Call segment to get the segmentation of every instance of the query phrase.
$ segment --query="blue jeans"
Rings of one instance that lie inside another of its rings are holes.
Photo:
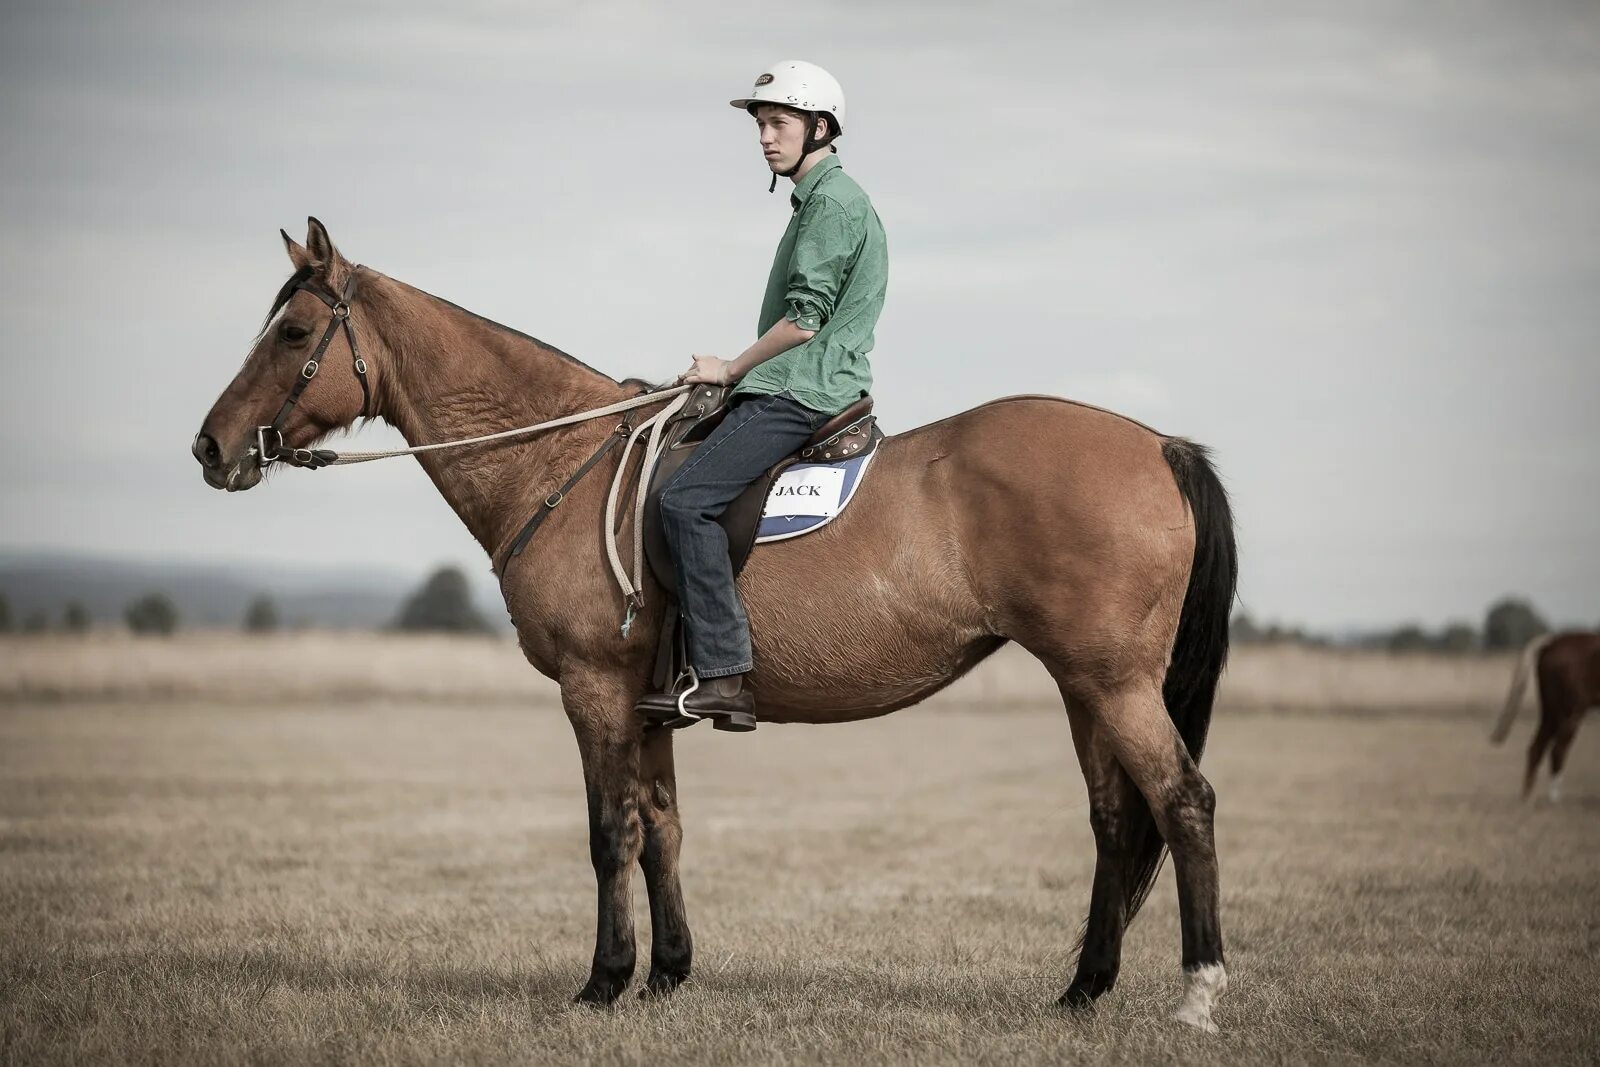
[[[702,679],[748,672],[752,665],[748,620],[735,589],[726,533],[716,520],[731,503],[770,467],[797,451],[832,415],[810,409],[784,394],[775,396],[746,394],[736,397],[724,419],[676,473],[659,497],[664,536],[676,566],[679,604],[684,617],[689,661]]]

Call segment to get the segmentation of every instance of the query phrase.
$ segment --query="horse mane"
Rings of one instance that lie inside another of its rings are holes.
[[[562,350],[520,330],[510,327],[456,304],[449,300],[416,287],[407,285],[414,291],[428,298],[497,330],[534,344],[542,350],[555,355],[614,384],[619,384],[616,379]]]

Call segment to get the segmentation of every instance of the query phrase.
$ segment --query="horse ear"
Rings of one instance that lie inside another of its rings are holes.
[[[292,264],[297,271],[309,267],[312,262],[311,256],[307,249],[292,239],[285,230],[280,229],[280,234],[284,242],[287,252]]]
[[[347,281],[351,266],[336,249],[324,225],[314,217],[308,217],[307,251],[319,278],[327,288],[335,292],[340,291]]]
[[[308,232],[306,246],[310,253],[313,262],[324,267],[332,265],[337,260],[337,253],[325,227],[316,217],[308,217]]]

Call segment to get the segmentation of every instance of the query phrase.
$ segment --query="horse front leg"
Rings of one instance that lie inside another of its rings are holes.
[[[635,967],[636,953],[630,890],[631,870],[640,857],[644,837],[639,809],[640,725],[632,710],[636,693],[619,679],[602,674],[565,674],[562,680],[562,702],[574,728],[583,764],[588,809],[591,860],[596,874],[598,899],[596,942],[590,978],[575,999],[598,1006],[612,1003],[629,984]]]
[[[692,941],[679,879],[679,855],[682,833],[673,755],[673,731],[657,728],[645,730],[642,746],[639,807],[645,832],[641,863],[647,887],[652,923],[651,967],[642,996],[668,994],[689,977],[692,959]]]

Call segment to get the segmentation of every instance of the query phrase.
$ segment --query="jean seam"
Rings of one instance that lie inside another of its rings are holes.
[[[704,670],[696,669],[696,676],[703,679],[731,676],[737,674],[747,673],[753,669],[753,661],[746,661],[739,666],[723,668],[713,668]]]

